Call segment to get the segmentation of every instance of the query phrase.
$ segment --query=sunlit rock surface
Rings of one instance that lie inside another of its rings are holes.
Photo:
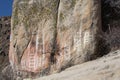
[[[98,41],[97,36],[101,31],[101,20],[100,15],[101,11],[100,6],[100,0],[14,0],[14,2],[12,20],[11,34],[10,45],[9,58],[11,65],[15,72],[17,72],[19,77],[23,76],[24,74],[24,77],[26,72],[33,76],[37,75],[41,76],[43,75],[47,75],[53,73],[58,72],[70,66],[90,60],[92,55],[96,54]]]
[[[108,54],[110,55],[107,55],[99,59],[91,61],[78,65],[76,65],[63,71],[63,72],[55,74],[48,76],[43,77],[35,79],[32,80],[118,80],[120,79],[120,65],[117,64],[120,63],[120,50],[118,50],[110,53]],[[23,79],[26,80],[30,80],[32,79]]]

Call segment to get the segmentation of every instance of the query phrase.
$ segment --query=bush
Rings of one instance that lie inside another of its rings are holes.
[[[106,45],[110,45],[109,46],[112,51],[115,50],[120,49],[120,27],[109,27],[109,31],[105,32],[105,33],[104,37],[106,41]]]
[[[102,0],[102,7],[104,7],[105,14],[106,13],[109,15],[105,15],[110,17],[111,16],[115,16],[118,18],[118,15],[120,17],[119,13],[120,15],[120,0]],[[114,18],[115,18],[116,17],[114,17]]]
[[[102,6],[101,5],[102,13],[102,27],[103,25],[102,29],[105,33],[106,32],[109,26],[107,25],[113,23],[113,21],[117,21],[118,22],[119,19],[120,21],[120,0],[101,0]],[[117,24],[118,24],[119,23],[117,23]],[[111,25],[111,27],[112,27],[112,26]],[[114,27],[114,26],[113,25],[113,27]]]

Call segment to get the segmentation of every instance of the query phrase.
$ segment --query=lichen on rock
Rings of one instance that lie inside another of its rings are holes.
[[[48,0],[15,0],[14,3],[12,21],[12,29],[10,47],[9,57],[12,65],[16,71],[24,72],[33,73],[37,75],[46,75],[51,74],[55,72],[58,72],[70,66],[87,61],[92,57],[90,56],[97,53],[95,52],[97,48],[96,44],[98,43],[96,36],[101,31],[100,0]]]

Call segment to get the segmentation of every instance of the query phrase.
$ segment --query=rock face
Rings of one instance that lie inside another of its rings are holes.
[[[70,66],[87,61],[92,57],[90,56],[96,54],[98,41],[97,36],[99,32],[101,32],[100,4],[101,0],[14,0],[14,6],[12,18],[11,36],[10,45],[9,58],[11,65],[14,69],[20,76],[24,74],[24,72],[32,73],[35,75],[37,74],[42,75],[49,74],[60,71]]]
[[[99,59],[92,61],[84,63],[80,65],[77,65],[67,69],[64,71],[60,73],[54,74],[49,76],[43,77],[36,79],[33,80],[49,80],[47,79],[52,80],[119,80],[120,78],[120,65],[117,64],[120,63],[120,50],[116,50],[118,51],[111,52],[110,54],[103,57]],[[26,80],[30,80],[28,79],[23,79]]]

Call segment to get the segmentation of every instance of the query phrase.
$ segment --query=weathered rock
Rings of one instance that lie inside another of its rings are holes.
[[[21,70],[27,71],[30,72],[40,72],[47,69],[49,70],[50,66],[50,57],[53,47],[55,39],[56,32],[57,12],[59,4],[59,0],[52,0],[48,1],[40,0],[42,1],[37,0],[33,1],[34,0],[25,1],[21,0],[23,1],[16,0],[15,2],[14,0],[14,7],[12,21],[12,26],[11,41],[10,52],[9,57],[10,55],[10,61],[12,65],[13,66]]]
[[[58,17],[57,31],[58,33],[57,38],[59,49],[58,60],[58,64],[56,64],[61,66],[59,67],[68,67],[65,65],[71,65],[79,63],[82,63],[89,60],[91,56],[91,55],[96,53],[97,46],[98,41],[96,37],[98,33],[99,33],[101,29],[100,8],[100,0],[95,1],[95,0],[62,0],[60,1]],[[61,64],[60,62],[61,60]]]
[[[20,71],[24,72],[24,71],[29,73],[33,72],[35,75],[38,74],[42,75],[49,74],[60,71],[65,68],[75,64],[82,63],[89,60],[91,56],[91,55],[96,54],[98,41],[96,35],[101,31],[100,4],[101,0],[48,0],[19,0],[15,0],[14,2],[14,6],[12,18],[11,39],[9,56],[11,65],[14,69],[14,70],[18,72]]]
[[[35,79],[33,80],[119,80],[120,78],[120,65],[117,64],[120,63],[120,50],[118,50],[113,52],[112,52],[109,54],[99,59],[91,61],[78,65],[72,67],[67,69],[60,73],[55,74],[48,76],[43,77]],[[23,79],[26,80],[32,80],[30,79]]]

